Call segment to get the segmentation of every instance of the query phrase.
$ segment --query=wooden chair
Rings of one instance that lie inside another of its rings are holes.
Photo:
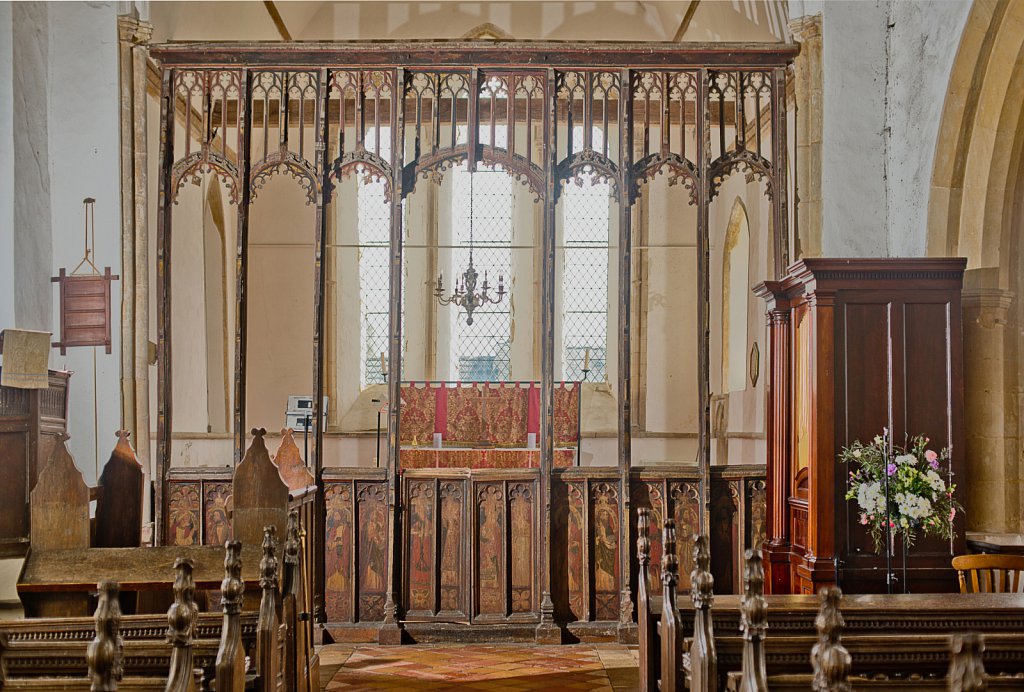
[[[973,554],[953,557],[952,567],[957,570],[961,593],[1024,593],[1024,555]]]

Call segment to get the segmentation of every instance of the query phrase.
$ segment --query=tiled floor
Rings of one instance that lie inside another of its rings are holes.
[[[325,690],[353,692],[357,690],[506,690],[510,692],[530,690],[599,690],[613,692],[637,689],[636,648],[612,644],[564,646],[502,645],[431,645],[392,647],[330,645],[321,650],[321,681]]]

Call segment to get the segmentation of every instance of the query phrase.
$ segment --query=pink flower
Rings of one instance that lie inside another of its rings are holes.
[[[933,470],[937,470],[939,466],[938,457],[936,452],[932,450],[925,450],[925,457],[928,462],[930,466]]]
[[[952,507],[950,511],[950,521],[952,521],[956,515],[956,511],[955,507]]]
[[[868,520],[867,515],[862,513],[860,516],[860,523],[865,526],[868,522]]]

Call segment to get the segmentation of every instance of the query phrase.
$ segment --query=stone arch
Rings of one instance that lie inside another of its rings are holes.
[[[1024,396],[1017,383],[1022,380],[1019,354],[1024,353],[1020,327],[1024,321],[1019,299],[1024,286],[1019,255],[1024,193],[1024,4],[1011,2],[975,3],[971,8],[951,72],[941,119],[929,196],[928,223],[928,255],[967,257],[968,263],[963,296],[966,455],[971,474],[966,480],[968,529],[991,531],[1021,531],[1024,506],[1020,452],[1022,435],[1020,409]]]

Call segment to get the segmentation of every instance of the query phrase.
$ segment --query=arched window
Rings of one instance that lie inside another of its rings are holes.
[[[562,271],[562,378],[568,381],[584,380],[584,368],[590,370],[586,378],[591,381],[604,381],[607,377],[606,365],[608,329],[610,190],[608,184],[584,180],[582,187],[567,181],[561,194],[564,255]],[[575,126],[573,134],[575,151],[583,149],[583,128]],[[603,131],[595,126],[592,136],[593,147],[600,150],[603,140]]]
[[[737,198],[734,203],[727,228],[723,256],[723,298],[722,302],[723,316],[723,358],[722,369],[724,385],[727,391],[739,391],[746,388],[747,318],[747,304],[750,293],[749,278],[749,231],[747,214],[741,200]]]

